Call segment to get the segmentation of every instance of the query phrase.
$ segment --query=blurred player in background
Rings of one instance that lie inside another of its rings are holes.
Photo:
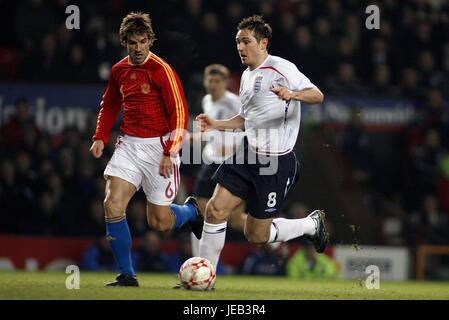
[[[300,72],[294,64],[282,58],[269,55],[267,51],[272,32],[271,28],[259,15],[243,19],[238,25],[236,38],[237,50],[243,64],[248,67],[242,74],[240,86],[240,100],[242,104],[240,114],[226,120],[215,120],[204,114],[197,117],[200,122],[201,131],[212,130],[240,129],[245,128],[244,151],[239,150],[233,157],[233,161],[226,162],[216,171],[217,185],[211,200],[207,203],[202,237],[200,241],[199,255],[210,260],[211,264],[216,265],[224,245],[228,216],[246,199],[248,213],[244,232],[249,242],[261,244],[286,241],[303,236],[313,243],[317,252],[323,252],[328,242],[328,236],[324,223],[325,216],[323,211],[317,209],[304,219],[294,219],[274,218],[282,208],[288,192],[298,179],[298,162],[293,150],[299,133],[301,101],[308,103],[322,103],[324,94]],[[270,174],[261,174],[267,163],[276,165],[278,169]],[[261,159],[270,160],[264,164]],[[242,159],[244,164],[238,164]]]
[[[184,205],[171,204],[177,193],[180,181],[179,168],[180,162],[179,151],[188,120],[188,114],[182,85],[175,71],[162,59],[150,51],[155,39],[150,16],[145,13],[129,13],[121,23],[119,34],[122,45],[127,48],[128,55],[112,67],[108,84],[102,100],[92,145],[90,150],[94,157],[99,158],[108,142],[110,131],[122,106],[123,106],[123,121],[120,128],[123,134],[118,138],[115,151],[104,172],[107,181],[104,202],[107,237],[121,274],[107,286],[139,286],[131,259],[131,236],[126,218],[126,207],[133,196],[142,186],[147,198],[147,221],[152,228],[161,231],[168,231],[188,223],[197,237],[201,237],[203,220],[194,198],[188,197]]]
[[[197,136],[193,135],[194,140],[196,138],[208,141],[203,150],[203,163],[196,181],[194,188],[194,194],[197,198],[199,208],[201,212],[205,212],[206,204],[212,196],[216,185],[213,176],[220,164],[235,153],[235,151],[239,146],[243,137],[243,132],[230,132],[210,131]],[[240,112],[241,104],[238,96],[227,90],[229,75],[229,70],[225,66],[218,64],[213,64],[206,67],[204,71],[204,86],[207,92],[202,101],[202,111],[213,119],[222,120],[233,117]],[[239,231],[243,231],[246,215],[244,212],[244,202],[229,216],[229,226]],[[199,256],[199,243],[197,237],[192,234],[191,237],[193,256]]]

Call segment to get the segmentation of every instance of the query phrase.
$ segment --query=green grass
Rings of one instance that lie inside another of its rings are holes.
[[[267,300],[338,299],[388,299],[449,299],[449,282],[381,282],[379,290],[369,290],[364,287],[364,282],[354,280],[320,281],[293,280],[289,278],[245,276],[219,276],[216,283],[216,290],[211,292],[195,292],[184,290],[172,290],[172,286],[177,283],[177,276],[173,274],[158,274],[140,273],[138,277],[140,284],[139,288],[108,288],[103,285],[116,275],[111,273],[101,273],[81,272],[80,285],[80,290],[66,290],[65,283],[67,275],[63,272],[17,272],[0,272],[0,299],[91,299],[174,300]]]

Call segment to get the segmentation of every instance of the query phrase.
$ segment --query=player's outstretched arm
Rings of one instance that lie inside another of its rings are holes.
[[[104,142],[101,140],[95,140],[92,144],[90,151],[95,158],[99,158],[102,156],[104,147]]]
[[[285,87],[275,87],[270,90],[276,94],[277,94],[280,99],[287,101],[292,99],[301,101],[310,104],[315,104],[322,103],[324,99],[324,95],[317,87],[309,88],[299,91],[292,91]]]
[[[218,130],[223,131],[227,129],[233,129],[231,130],[240,129],[244,129],[244,120],[239,114],[229,119],[223,120],[216,120],[212,119],[205,114],[201,114],[196,117],[196,119],[199,123],[200,131],[203,132],[209,130]]]

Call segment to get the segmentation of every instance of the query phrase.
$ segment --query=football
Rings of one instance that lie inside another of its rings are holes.
[[[181,267],[179,273],[179,277],[181,282],[185,289],[197,291],[204,291],[208,290],[212,287],[214,283],[216,278],[216,274],[214,268],[211,263],[207,259],[200,257],[192,257],[184,262]]]

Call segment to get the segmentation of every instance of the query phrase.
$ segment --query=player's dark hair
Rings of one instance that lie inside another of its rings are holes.
[[[204,76],[213,75],[218,75],[225,79],[228,79],[229,77],[229,72],[228,68],[223,65],[219,64],[211,64],[213,65],[208,65],[204,70]]]
[[[270,40],[272,36],[272,29],[270,25],[264,21],[264,20],[261,16],[257,15],[254,15],[249,17],[245,18],[238,24],[237,28],[238,32],[240,30],[244,30],[244,29],[252,31],[258,43],[259,42],[264,38],[268,38],[266,39]]]
[[[129,36],[135,34],[146,34],[148,37],[151,46],[156,39],[155,34],[152,27],[152,22],[149,14],[141,12],[132,12],[125,16],[120,26],[119,33],[120,41],[123,46],[126,46],[127,41]]]

